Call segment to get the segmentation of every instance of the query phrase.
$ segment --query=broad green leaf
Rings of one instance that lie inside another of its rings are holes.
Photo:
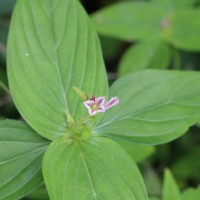
[[[171,199],[178,200],[182,200],[181,195],[176,182],[173,177],[170,171],[171,170],[166,169],[165,171],[164,178],[163,195],[163,196],[162,200],[173,200]]]
[[[78,87],[91,95],[101,96],[107,94],[107,79],[106,75],[98,38],[94,29],[86,13],[77,0],[18,0],[12,19],[11,27],[9,35],[8,48],[8,69],[9,83],[14,102],[25,120],[41,135],[49,139],[55,139],[65,134],[68,126],[66,115],[70,115],[77,120],[84,117],[88,114],[80,97],[73,91],[72,86]]]
[[[175,13],[174,18],[172,21],[171,28],[172,29],[171,36],[171,40],[175,47],[180,48],[186,50],[195,51],[199,51],[200,49],[200,42],[199,38],[200,32],[200,9],[189,9],[191,10],[186,10],[180,11]]]
[[[95,137],[81,142],[76,142],[64,139],[57,140],[52,143],[45,154],[43,161],[43,172],[44,178],[51,200],[66,200],[70,199],[77,200],[110,200],[114,199],[143,200],[148,200],[140,172],[131,158],[118,144],[108,139],[99,137]]]
[[[23,122],[6,120],[8,121],[0,121],[0,199],[5,200],[10,200],[19,199],[29,193],[41,184],[42,180],[43,180],[41,170],[41,163],[43,154],[46,149],[49,142],[45,139],[40,136],[31,129],[25,124]]]
[[[189,127],[199,121],[200,117],[200,73],[196,72],[166,71],[164,70],[143,70],[123,77],[115,82],[110,89],[110,96],[118,96],[120,100],[119,104],[106,112],[103,118],[94,131],[98,134],[104,135],[111,138],[125,139],[146,144],[157,144],[166,142],[174,139],[185,133]]]
[[[154,38],[161,37],[162,21],[165,15],[162,8],[149,3],[134,2],[123,2],[112,5],[100,10],[93,14],[93,18],[96,25],[97,30],[100,34],[117,38],[129,41],[132,41],[137,39],[141,39]]]
[[[200,195],[200,186],[196,188],[189,188],[182,193],[182,200],[195,200],[199,199]]]
[[[137,144],[131,142],[125,141],[117,141],[129,154],[133,159],[134,161],[138,163],[144,160],[148,157],[152,155],[155,151],[155,148],[153,146],[149,146],[145,145]]]
[[[169,10],[175,9],[173,10],[186,8],[193,5],[195,5],[193,4],[197,1],[195,0],[151,0],[152,3],[159,4],[162,6],[164,6],[169,9],[171,9]]]
[[[169,64],[170,58],[170,53],[169,48],[166,43],[160,40],[150,40],[152,41],[147,41],[139,43],[135,45],[133,45],[126,51],[121,60],[119,66],[119,75],[122,76],[129,73],[134,72],[134,71],[149,68],[167,68]]]

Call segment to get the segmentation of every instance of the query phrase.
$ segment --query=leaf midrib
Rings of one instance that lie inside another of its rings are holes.
[[[86,160],[84,155],[81,149],[82,148],[79,148],[81,159],[82,157],[83,164],[86,170],[87,175],[89,180],[92,191],[93,196],[95,200],[99,200],[97,198],[97,194],[94,188],[94,184],[91,176],[90,173]]]
[[[58,75],[59,80],[61,87],[63,97],[65,104],[65,108],[68,113],[69,113],[69,107],[67,101],[66,95],[65,94],[64,83],[61,75],[61,71],[58,59],[58,51],[60,43],[57,47],[56,42],[55,31],[53,23],[52,13],[50,13],[50,20],[49,18],[52,30],[52,32],[54,40],[55,50],[54,48],[55,54],[55,65]],[[54,9],[58,6],[56,6],[52,9]],[[60,1],[58,1],[56,5],[58,5],[58,2]],[[54,10],[50,11],[53,12],[53,11]]]
[[[61,89],[64,102],[65,106],[65,111],[68,113],[70,113],[69,108],[67,101],[66,95],[65,94],[64,83],[61,75],[61,71],[58,59],[58,52],[59,46],[56,45],[55,30],[54,28],[52,14],[53,10],[50,11],[52,12],[48,12],[50,13],[44,11],[44,12],[49,20],[49,24],[51,25],[52,35],[54,39],[54,44],[55,50],[54,48],[55,55],[54,66],[56,69],[58,77],[60,84]],[[33,17],[34,18],[35,18],[34,13],[34,9],[32,1],[30,1],[31,9],[30,7]],[[48,54],[45,49],[44,49],[47,55],[48,55]]]

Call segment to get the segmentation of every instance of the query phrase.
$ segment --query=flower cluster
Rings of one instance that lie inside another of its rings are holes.
[[[84,104],[85,106],[88,110],[90,116],[92,116],[100,112],[104,112],[108,109],[118,104],[119,102],[119,98],[117,97],[112,97],[106,104],[105,102],[105,98],[104,96],[96,98],[94,95],[92,98],[86,101],[84,101]]]

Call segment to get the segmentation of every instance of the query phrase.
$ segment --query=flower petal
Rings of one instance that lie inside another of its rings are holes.
[[[95,115],[98,111],[95,111],[91,109],[88,109],[89,113],[90,117],[91,116]]]
[[[105,108],[103,104],[102,106],[99,106],[99,108],[98,112],[105,112]]]
[[[119,98],[117,97],[113,97],[106,103],[105,108],[106,110],[118,104],[119,102]]]
[[[105,96],[100,97],[96,98],[96,102],[97,102],[99,106],[103,105],[105,101]]]
[[[92,100],[88,100],[84,102],[83,102],[86,108],[89,109],[90,109],[90,105],[94,102]]]

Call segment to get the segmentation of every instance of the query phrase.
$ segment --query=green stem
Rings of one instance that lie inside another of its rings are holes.
[[[1,81],[0,82],[0,87],[9,94],[10,92],[7,86]]]

